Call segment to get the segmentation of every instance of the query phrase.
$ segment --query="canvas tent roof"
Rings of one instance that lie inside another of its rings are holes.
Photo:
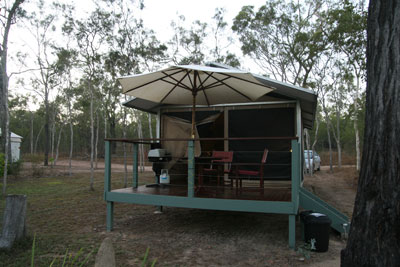
[[[315,116],[317,101],[317,94],[310,90],[278,81],[259,75],[254,75],[258,81],[268,86],[275,88],[275,90],[267,95],[285,99],[290,100],[299,100],[302,111],[302,115],[303,127],[311,129],[313,126]],[[152,113],[157,113],[159,108],[167,106],[167,104],[162,104],[134,97],[122,104],[125,106]],[[224,68],[228,68],[233,69],[232,67],[225,65],[217,63],[208,63],[207,66],[214,67]]]

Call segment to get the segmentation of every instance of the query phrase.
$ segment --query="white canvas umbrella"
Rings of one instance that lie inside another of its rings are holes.
[[[143,99],[159,103],[170,104],[193,104],[192,115],[192,138],[194,138],[195,120],[195,112],[196,104],[203,105],[208,105],[249,102],[254,101],[260,97],[273,90],[273,88],[267,86],[258,81],[251,73],[238,70],[226,69],[194,65],[184,65],[180,66],[173,66],[166,69],[146,74],[142,74],[123,77],[118,79],[121,84],[123,89],[123,93]]]

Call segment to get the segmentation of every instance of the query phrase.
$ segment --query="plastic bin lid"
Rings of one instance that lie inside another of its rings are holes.
[[[305,221],[306,223],[319,224],[328,224],[330,225],[332,221],[331,220],[327,215],[320,213],[312,213],[305,217]]]

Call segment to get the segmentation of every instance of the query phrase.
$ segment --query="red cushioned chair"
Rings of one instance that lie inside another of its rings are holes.
[[[236,186],[238,186],[238,178],[240,181],[240,186],[238,187],[242,188],[242,177],[258,177],[260,180],[260,189],[262,189],[264,188],[264,176],[263,178],[264,170],[264,166],[266,162],[268,154],[268,149],[265,148],[264,151],[261,161],[259,170],[257,171],[249,170],[237,169],[236,172]],[[262,190],[262,191],[263,192],[265,190]]]
[[[217,158],[212,160],[209,168],[204,168],[203,170],[203,174],[206,175],[211,175],[215,177],[217,177],[217,185],[220,186],[221,182],[221,176],[224,177],[224,174],[228,174],[228,176],[231,172],[231,165],[233,158],[233,151],[213,151],[212,154],[212,158]],[[227,163],[228,164],[228,168],[227,168],[222,171],[220,169],[225,166],[219,163]],[[232,185],[232,179],[231,181],[231,187]]]

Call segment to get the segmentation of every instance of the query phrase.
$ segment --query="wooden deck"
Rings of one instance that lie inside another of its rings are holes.
[[[203,186],[205,187],[196,188],[194,197],[201,198],[235,199],[238,200],[249,200],[272,201],[284,201],[291,202],[291,189],[283,187],[283,188],[272,187],[264,188],[263,192],[258,188],[243,188],[242,190],[227,186],[223,187],[219,187]],[[187,197],[187,186],[173,185],[168,185],[152,187],[147,187],[143,185],[136,188],[127,188],[112,190],[113,193],[134,194],[158,195],[171,196]]]

